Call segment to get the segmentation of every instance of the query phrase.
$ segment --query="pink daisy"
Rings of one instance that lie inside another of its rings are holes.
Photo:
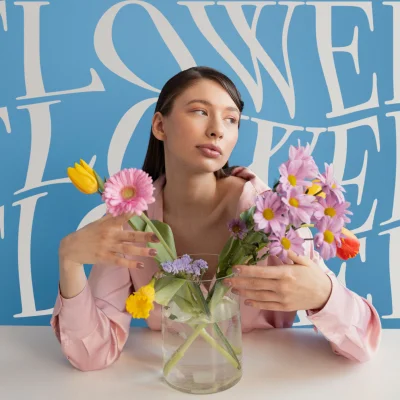
[[[290,146],[289,151],[289,161],[297,160],[301,160],[307,165],[307,169],[309,173],[308,178],[312,178],[316,177],[319,172],[316,164],[313,157],[311,155],[311,149],[309,143],[304,147],[300,146],[300,139],[298,142],[298,147]]]
[[[318,175],[319,183],[321,187],[323,192],[327,195],[333,195],[337,198],[340,203],[344,201],[344,196],[342,192],[345,192],[345,190],[337,181],[334,177],[333,170],[333,164],[329,164],[325,163],[325,173]]]
[[[347,208],[350,206],[350,202],[345,202],[339,203],[336,197],[331,195],[326,197],[326,199],[318,196],[315,205],[315,211],[313,217],[314,222],[319,220],[326,216],[332,218],[341,218],[344,223],[350,223],[351,221],[346,214],[350,215],[354,214]]]
[[[280,258],[283,262],[288,262],[288,250],[292,250],[298,255],[304,255],[304,246],[303,248],[304,239],[300,237],[296,231],[290,228],[286,235],[284,228],[279,234],[270,236],[271,243],[269,247],[271,256],[272,254]]]
[[[282,226],[286,226],[288,222],[287,211],[286,206],[282,203],[281,198],[278,194],[271,191],[267,191],[256,198],[256,210],[253,217],[256,226],[254,230],[264,230],[265,233],[271,233],[271,231],[277,234],[282,230]]]
[[[289,190],[294,187],[300,186],[304,186],[306,187],[311,186],[310,182],[304,179],[310,174],[307,164],[300,160],[293,160],[282,164],[279,168],[280,176],[279,182],[280,181],[284,190]]]
[[[328,259],[336,256],[338,246],[341,247],[341,232],[343,225],[343,221],[340,219],[334,219],[325,216],[319,221],[315,225],[319,232],[315,235],[314,240],[315,245],[316,249],[320,252],[323,259],[328,260]]]
[[[148,209],[148,204],[153,203],[156,199],[152,196],[154,189],[152,182],[152,178],[145,172],[141,170],[133,168],[122,170],[109,178],[104,185],[104,190],[102,197],[106,204],[108,212],[114,216],[121,215],[125,213],[134,213],[140,216],[142,212]]]
[[[298,227],[303,223],[309,224],[311,220],[311,217],[314,211],[314,207],[315,197],[307,195],[303,193],[300,187],[290,189],[282,198],[282,201],[287,205],[289,213],[289,223],[297,227]]]

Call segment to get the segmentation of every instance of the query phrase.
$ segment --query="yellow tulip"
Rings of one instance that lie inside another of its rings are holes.
[[[319,194],[317,195],[324,198],[326,198],[326,194],[324,192],[321,192],[322,189],[320,188],[322,187],[315,182],[319,182],[318,180],[314,180],[312,186],[308,188],[307,189],[306,193],[309,195],[313,195],[315,196],[318,192]],[[321,193],[319,193],[320,191]]]
[[[85,194],[92,194],[97,192],[99,188],[95,173],[91,167],[83,160],[81,159],[79,164],[75,163],[75,167],[69,167],[67,170],[67,174],[71,181],[78,190]]]

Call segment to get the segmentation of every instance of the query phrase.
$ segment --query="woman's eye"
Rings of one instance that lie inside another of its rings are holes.
[[[200,115],[207,115],[206,111],[202,110],[194,110],[195,113],[200,113]]]
[[[237,123],[237,119],[235,118],[228,118],[228,119],[232,124],[236,124]]]

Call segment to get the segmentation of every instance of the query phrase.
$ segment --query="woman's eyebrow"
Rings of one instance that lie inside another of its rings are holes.
[[[213,104],[206,100],[199,99],[195,99],[190,101],[185,105],[189,105],[193,103],[201,103],[208,106],[213,106]],[[237,107],[235,107],[229,106],[225,108],[225,110],[234,111],[239,113],[240,115],[240,112]]]

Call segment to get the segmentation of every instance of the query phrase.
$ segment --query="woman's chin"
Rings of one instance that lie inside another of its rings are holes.
[[[215,172],[223,168],[228,160],[224,160],[226,159],[221,157],[217,159],[208,158],[204,158],[200,160],[196,160],[196,164],[200,167],[205,169],[209,172]]]
[[[227,161],[223,162],[219,161],[210,159],[205,159],[207,160],[196,160],[192,160],[187,163],[187,167],[194,171],[196,173],[213,173],[218,171],[223,168]]]

